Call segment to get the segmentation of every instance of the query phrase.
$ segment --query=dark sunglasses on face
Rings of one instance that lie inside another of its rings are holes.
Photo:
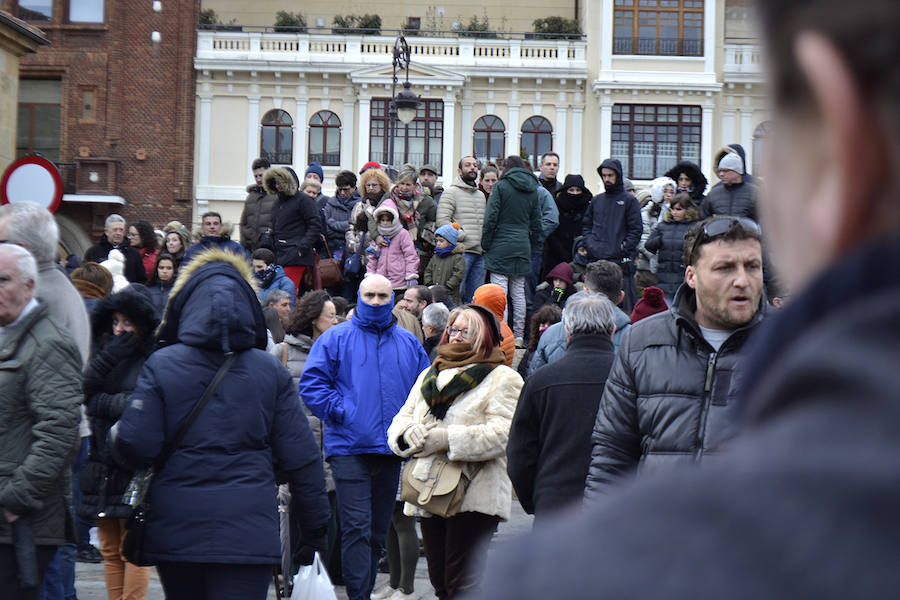
[[[710,242],[716,238],[722,236],[736,228],[740,228],[749,233],[761,236],[761,230],[758,224],[751,219],[745,217],[723,216],[714,218],[705,224],[702,229],[695,238],[690,251],[689,256],[692,263],[699,246]]]

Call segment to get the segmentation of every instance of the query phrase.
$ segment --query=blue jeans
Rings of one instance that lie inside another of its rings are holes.
[[[389,529],[398,486],[401,460],[393,455],[363,454],[364,455],[332,456],[328,458],[335,482],[337,507],[342,533],[342,569],[349,600],[368,600],[373,589],[379,560],[384,550],[386,537]]]
[[[461,298],[464,303],[471,303],[476,289],[484,283],[485,277],[484,258],[482,254],[478,254],[465,252],[464,257],[466,265],[466,274],[460,290]]]
[[[55,555],[44,574],[39,600],[77,600],[75,588],[75,567],[77,548],[77,544],[67,543],[58,547]],[[76,515],[81,502],[82,495],[78,481],[80,471],[88,456],[90,437],[83,437],[81,441],[81,448],[71,467],[72,473],[73,511]],[[76,531],[79,535],[80,543],[81,521],[76,516]],[[89,542],[89,530],[88,526],[88,544]]]
[[[536,287],[540,282],[539,278],[543,260],[543,247],[541,246],[532,250],[531,257],[531,265],[532,269],[531,274],[526,281],[526,302],[529,309],[532,307]]]

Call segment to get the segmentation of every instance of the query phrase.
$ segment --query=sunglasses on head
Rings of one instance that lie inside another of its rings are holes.
[[[697,250],[703,244],[709,243],[715,239],[728,233],[736,228],[738,228],[761,237],[761,230],[758,224],[751,219],[745,217],[723,216],[714,218],[705,224],[694,240],[689,255],[692,264]]]

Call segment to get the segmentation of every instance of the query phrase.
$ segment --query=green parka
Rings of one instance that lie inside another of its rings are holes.
[[[71,335],[50,319],[46,305],[40,304],[14,325],[6,327],[0,345],[0,506],[13,513],[30,519],[36,545],[59,545],[65,542],[71,530],[71,473],[69,468],[80,442],[78,429],[82,396],[81,355]],[[12,544],[11,530],[5,519],[0,518],[0,544]]]
[[[522,168],[513,168],[506,171],[492,190],[487,202],[482,232],[481,244],[485,258],[484,264],[487,271],[509,276],[525,276],[531,274],[531,248],[540,242],[541,230],[541,212],[537,193],[538,181],[530,171]]]

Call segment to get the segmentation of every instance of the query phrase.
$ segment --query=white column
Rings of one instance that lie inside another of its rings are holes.
[[[735,142],[735,109],[724,109],[722,116],[722,129],[720,142],[723,146]]]
[[[370,129],[370,102],[371,98],[367,95],[360,94],[359,99],[359,133],[356,137],[357,143],[357,161],[354,167],[357,170],[370,160],[369,155]]]
[[[603,161],[611,156],[611,135],[612,113],[613,104],[609,99],[601,101],[600,129],[599,133],[600,139],[600,152],[599,161]]]
[[[461,142],[461,148],[460,157],[464,156],[468,156],[472,154],[473,146],[472,116],[473,102],[461,102],[461,124],[460,128]],[[445,180],[445,184],[450,183]]]
[[[601,25],[601,31],[598,41],[600,46],[601,72],[607,72],[611,71],[613,36],[614,13],[613,0],[602,0]],[[708,2],[706,3],[715,5],[715,2]]]
[[[752,121],[752,108],[744,108],[741,112],[741,143],[748,154],[752,152],[752,136],[753,132]],[[748,164],[750,164],[749,157],[748,155]]]
[[[308,125],[307,108],[308,110],[308,99],[296,99],[296,110],[294,132],[294,144],[293,163],[295,171],[302,172],[306,168],[308,160],[308,139],[307,135]]]
[[[583,117],[584,107],[580,106],[572,106],[573,116],[572,126],[573,134],[569,139],[569,146],[567,163],[571,172],[577,173],[581,173],[585,172],[582,163],[582,138],[588,136],[583,136]]]
[[[505,156],[519,155],[520,133],[519,112],[520,104],[508,104],[509,117],[509,121],[507,125],[506,148]]]
[[[556,135],[556,143],[553,149],[560,155],[559,166],[558,179],[562,180],[567,172],[565,166],[568,162],[570,158],[566,153],[567,139],[568,141],[567,130],[567,121],[568,105],[562,106],[556,105],[556,125],[555,129]]]
[[[246,170],[250,179],[250,183],[253,183],[253,176],[250,170],[252,163],[259,155],[259,139],[260,125],[259,110],[260,96],[248,97],[247,134],[247,166]]]
[[[715,54],[717,37],[716,30],[716,12],[719,2],[705,1],[704,22],[704,70],[708,73],[715,73],[716,58]]]
[[[353,165],[353,144],[355,137],[354,127],[355,123],[354,114],[355,101],[351,100],[344,100],[343,105],[343,114],[341,134],[341,152],[340,163],[342,167],[355,172],[363,165]]]
[[[198,177],[198,185],[205,187],[209,185],[209,176],[211,137],[211,95],[200,95],[200,101],[199,154]]]
[[[442,166],[442,177],[445,186],[452,182],[455,171],[454,155],[456,126],[455,125],[455,112],[456,100],[453,96],[449,95],[444,98],[443,105],[443,123]]]
[[[712,176],[715,166],[710,164],[713,160],[712,137],[712,128],[713,108],[712,104],[703,104],[702,109],[701,138],[701,150],[700,154],[701,168],[707,178],[708,181],[713,181]],[[708,97],[707,102],[712,101]]]

